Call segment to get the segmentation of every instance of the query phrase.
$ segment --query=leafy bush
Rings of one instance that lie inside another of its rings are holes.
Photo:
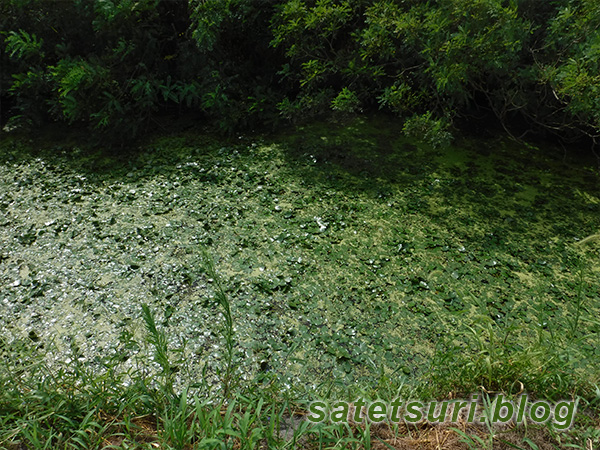
[[[360,101],[355,93],[347,88],[343,88],[336,98],[332,102],[332,110],[347,113],[353,113],[358,111],[360,106]]]
[[[547,51],[545,60],[541,65],[542,80],[546,82],[552,93],[552,108],[545,119],[550,127],[562,132],[576,130],[597,137],[600,126],[600,67],[600,35],[598,31],[600,24],[600,10],[595,2],[571,0],[562,6],[550,21],[546,38]]]
[[[428,119],[454,124],[473,114],[491,116],[509,132],[555,133],[567,138],[597,137],[600,121],[599,33],[600,17],[596,4],[589,0],[556,0],[551,2],[488,0],[439,0],[435,2],[380,0],[148,0],[139,1],[71,0],[62,3],[60,10],[41,0],[6,0],[0,4],[1,56],[4,70],[0,77],[0,97],[9,107],[1,111],[3,118],[35,123],[52,120],[86,124],[98,132],[120,138],[142,134],[164,112],[200,111],[208,121],[229,132],[281,120],[299,120],[333,112],[349,113],[379,109],[406,118],[429,111]],[[440,133],[438,145],[448,138]]]
[[[187,23],[180,24],[174,17],[185,1],[165,2],[153,1],[116,3],[99,1],[66,2],[59,10],[46,2],[11,0],[5,7],[7,15],[16,20],[13,26],[34,28],[30,31],[22,29],[10,32],[5,42],[13,69],[13,82],[9,91],[16,99],[14,111],[23,116],[35,116],[35,109],[43,111],[34,118],[37,122],[47,118],[70,122],[83,122],[105,134],[121,137],[138,134],[155,111],[176,98],[165,91],[169,86],[170,74],[177,71],[172,59],[180,51],[178,31],[185,31]]]
[[[408,136],[426,142],[435,148],[450,146],[453,138],[452,134],[448,131],[449,125],[447,122],[442,119],[432,119],[432,113],[428,112],[422,115],[417,115],[412,117],[406,121],[403,127],[403,132]]]

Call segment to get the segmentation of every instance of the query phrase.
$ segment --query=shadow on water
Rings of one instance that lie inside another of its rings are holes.
[[[170,170],[194,157],[206,159],[207,165],[213,157],[220,157],[213,151],[217,147],[240,145],[233,140],[228,140],[196,130],[191,131],[189,126],[175,128],[169,131],[161,130],[122,145],[113,143],[108,145],[91,138],[87,129],[70,128],[60,124],[51,124],[33,132],[17,131],[1,137],[0,144],[0,164],[18,165],[41,159],[45,161],[49,167],[58,171],[71,172],[84,177],[91,183],[114,182],[134,178],[138,180],[147,179],[160,174],[167,174]]]
[[[151,135],[129,147],[108,149],[86,143],[88,137],[85,131],[57,127],[43,129],[36,135],[7,138],[0,146],[0,164],[19,164],[42,157],[52,170],[82,176],[93,185],[122,180],[140,181],[158,176],[178,177],[177,169],[193,161],[198,165],[195,172],[185,174],[207,182],[227,182],[212,173],[211,166],[226,164],[234,152],[250,159],[270,158],[274,155],[256,150],[262,146],[275,146],[281,149],[283,172],[274,175],[300,179],[310,186],[334,191],[344,195],[362,195],[383,201],[401,192],[406,201],[395,205],[407,213],[420,213],[441,221],[449,215],[462,219],[458,234],[469,239],[481,238],[491,233],[501,236],[515,234],[549,235],[597,232],[598,225],[592,217],[600,212],[600,188],[592,159],[584,160],[581,154],[564,154],[562,150],[550,147],[540,148],[496,138],[459,140],[451,148],[435,149],[403,137],[400,123],[389,117],[357,118],[311,124],[271,136],[225,139],[187,129],[174,129],[169,133]]]
[[[600,187],[592,156],[585,158],[580,154],[565,154],[562,149],[549,146],[541,148],[510,141],[504,138],[462,139],[449,148],[435,149],[403,137],[400,125],[388,118],[373,120],[354,119],[345,123],[320,123],[300,128],[281,138],[288,164],[309,184],[349,193],[360,193],[383,199],[398,191],[411,193],[408,203],[404,205],[406,212],[424,213],[441,221],[450,214],[463,219],[460,234],[471,239],[492,233],[498,236],[511,234],[534,235],[573,234],[574,230],[572,219],[584,233],[594,233],[599,225],[593,218],[595,213],[600,213]]]
[[[274,174],[302,180],[312,187],[331,190],[342,195],[363,195],[383,202],[400,192],[406,201],[393,206],[403,208],[403,212],[425,214],[442,223],[449,214],[461,220],[452,223],[463,223],[456,231],[460,236],[470,239],[486,239],[486,234],[496,234],[496,239],[515,234],[529,234],[534,238],[550,235],[592,234],[599,227],[593,217],[600,212],[600,189],[592,158],[584,160],[581,154],[565,154],[563,150],[551,147],[540,148],[497,138],[458,140],[451,148],[435,149],[405,138],[399,122],[389,117],[378,117],[370,119],[357,118],[309,124],[274,136],[222,138],[200,133],[188,127],[174,129],[169,133],[151,135],[129,147],[108,149],[88,144],[86,131],[54,127],[43,129],[37,135],[6,138],[0,147],[0,163],[19,164],[42,157],[51,170],[83,177],[92,185],[116,181],[140,181],[158,176],[179,177],[178,169],[192,161],[197,165],[194,172],[184,174],[205,182],[228,182],[213,173],[211,167],[227,163],[235,152],[249,159],[272,158],[272,154],[258,150],[262,146],[275,146],[281,149],[283,172]]]
[[[283,137],[283,145],[286,150],[290,164],[300,168],[300,172],[312,182],[330,184],[338,182],[367,191],[376,188],[378,184],[397,184],[405,187],[428,176],[434,168],[431,156],[438,153],[431,149],[427,150],[402,136],[401,126],[389,120],[366,121],[359,118],[349,123],[321,123],[299,128],[289,135]]]

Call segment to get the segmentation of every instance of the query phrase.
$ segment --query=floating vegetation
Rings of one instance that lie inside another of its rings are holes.
[[[389,124],[356,122],[351,124],[306,127],[290,135],[224,144],[196,135],[157,138],[144,145],[143,152],[123,158],[110,158],[75,148],[62,151],[40,141],[26,144],[15,139],[2,144],[0,171],[0,337],[7,342],[26,338],[41,347],[52,343],[48,364],[72,358],[75,343],[79,361],[100,367],[104,358],[119,356],[125,365],[153,352],[143,344],[142,304],[156,313],[156,324],[169,338],[168,347],[180,349],[184,366],[175,374],[181,386],[208,372],[218,389],[217,367],[225,357],[220,334],[226,318],[215,302],[215,280],[202,263],[204,250],[211,254],[231,307],[242,379],[275,373],[293,387],[312,386],[330,378],[352,383],[377,379],[382,373],[412,381],[425,377],[437,345],[449,331],[483,321],[501,329],[536,328],[562,334],[560,318],[578,315],[573,307],[579,283],[578,261],[588,261],[583,280],[586,314],[599,316],[598,255],[575,248],[574,243],[597,231],[600,214],[600,192],[595,174],[583,165],[569,165],[545,152],[497,140],[460,142],[446,150],[414,145]],[[600,358],[593,322],[579,322],[578,331],[585,358]]]

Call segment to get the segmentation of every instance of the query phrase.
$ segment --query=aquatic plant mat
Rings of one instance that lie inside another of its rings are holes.
[[[577,242],[600,231],[600,188],[594,160],[586,163],[580,155],[498,139],[458,141],[449,149],[434,149],[403,138],[398,127],[387,120],[313,124],[286,134],[225,140],[187,131],[148,139],[136,149],[112,153],[89,149],[70,138],[30,138],[3,134],[0,152],[0,448],[274,448],[432,448],[598,448],[600,389],[600,258],[597,241]],[[552,400],[580,398],[579,409],[573,429],[558,433],[549,426],[519,427],[487,442],[469,436],[489,436],[489,430],[458,424],[420,425],[415,428],[322,424],[282,425],[316,398],[457,398],[475,392],[521,394]]]

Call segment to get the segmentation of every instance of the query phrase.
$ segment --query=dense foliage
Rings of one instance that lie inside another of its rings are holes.
[[[159,113],[199,111],[206,120],[228,130],[285,120],[294,121],[325,113],[350,114],[380,109],[397,115],[405,121],[405,131],[439,146],[450,141],[450,127],[468,124],[470,118],[483,118],[486,123],[500,123],[509,133],[555,133],[566,139],[597,138],[600,128],[600,7],[595,0],[146,0],[74,0],[55,2],[47,0],[4,0],[0,5],[2,68],[0,92],[3,102],[2,119],[18,123],[37,123],[49,120],[82,122],[99,131],[122,137],[139,134],[149,125],[160,124]]]

